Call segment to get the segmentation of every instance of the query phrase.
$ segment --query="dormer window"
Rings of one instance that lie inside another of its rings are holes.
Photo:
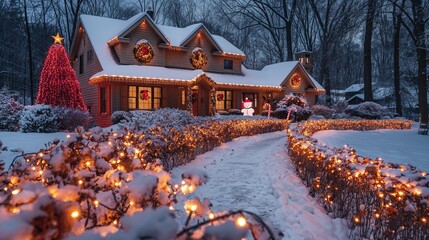
[[[233,70],[233,61],[231,60],[226,60],[225,58],[224,63],[224,69],[228,69]]]

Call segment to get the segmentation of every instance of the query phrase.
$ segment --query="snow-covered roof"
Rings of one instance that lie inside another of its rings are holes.
[[[143,15],[139,14],[127,20],[120,20],[95,16],[85,15],[81,15],[80,20],[99,60],[103,70],[91,77],[90,81],[103,76],[109,76],[156,79],[191,81],[200,75],[204,73],[218,84],[231,84],[261,86],[280,87],[281,84],[300,63],[296,61],[283,62],[265,66],[261,71],[248,69],[242,66],[242,75],[205,72],[197,69],[195,70],[150,66],[132,65],[121,65],[114,61],[108,41],[114,38],[141,19]],[[183,28],[179,28],[160,25],[156,25],[160,31],[169,40],[171,45],[179,45],[203,25],[201,24],[196,24]],[[221,47],[223,51],[228,53],[244,55],[244,53],[224,38],[216,35],[212,35],[217,44]],[[301,67],[308,76],[316,90],[324,92],[323,87]],[[110,26],[108,27],[99,27],[101,26]]]
[[[172,46],[181,46],[182,43],[193,34],[196,30],[202,26],[202,25],[203,24],[199,23],[197,24],[189,25],[189,26],[182,28],[175,27],[157,24],[157,26],[167,38]]]
[[[353,84],[351,85],[343,91],[346,93],[351,92],[357,92],[364,88],[364,84]]]
[[[356,94],[351,97],[351,98],[347,100],[348,102],[355,98],[360,98],[358,99],[364,100],[364,94]]]

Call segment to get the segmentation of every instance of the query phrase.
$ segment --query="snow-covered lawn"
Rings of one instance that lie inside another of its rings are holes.
[[[43,148],[45,148],[45,144],[47,144],[55,139],[65,140],[68,133],[64,132],[50,133],[32,133],[10,132],[0,132],[0,141],[2,141],[3,145],[7,147],[7,151],[1,152],[0,157],[6,164],[6,168],[8,168],[12,161],[16,156],[21,155],[21,153],[15,151],[23,151],[26,153],[36,152]]]
[[[347,144],[355,149],[358,155],[366,157],[380,157],[385,161],[393,163],[404,164],[408,163],[415,166],[419,169],[423,171],[429,172],[429,136],[426,136],[417,134],[417,126],[415,126],[409,130],[385,130],[363,131],[353,131],[349,130],[345,131],[330,130],[317,132],[312,136],[317,139],[322,143],[326,144],[331,147],[337,146],[338,147]]]
[[[285,235],[284,239],[347,239],[348,230],[344,221],[340,219],[331,219],[309,194],[299,177],[295,175],[294,168],[288,157],[285,145],[287,140],[285,132],[275,132],[249,137],[243,137],[222,145],[214,150],[199,156],[189,164],[173,169],[173,178],[177,181],[181,180],[180,175],[184,170],[195,168],[208,172],[209,180],[207,184],[199,187],[195,192],[186,196],[190,199],[195,197],[208,198],[212,202],[214,211],[233,210],[243,209],[255,212],[281,230]]]

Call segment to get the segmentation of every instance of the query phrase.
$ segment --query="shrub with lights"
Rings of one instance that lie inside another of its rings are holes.
[[[312,113],[309,107],[306,107],[307,103],[304,97],[298,96],[296,96],[291,93],[290,93],[277,103],[277,107],[275,111],[272,112],[272,116],[278,118],[282,119],[286,119],[289,116],[290,119],[294,119],[294,121],[299,121],[306,120],[310,117]]]
[[[235,236],[237,240],[245,237],[250,230],[255,237],[266,236],[276,237],[280,233],[271,229],[255,214],[242,210],[231,212],[211,212],[209,200],[192,199],[184,202],[184,212],[176,207],[185,194],[191,193],[200,185],[207,181],[207,174],[200,171],[190,171],[182,173],[182,182],[173,182],[167,170],[190,161],[196,156],[236,137],[285,129],[288,121],[260,120],[229,120],[227,121],[208,121],[201,126],[189,125],[180,130],[157,127],[140,131],[128,129],[115,132],[94,128],[89,131],[79,128],[73,133],[69,134],[64,142],[54,141],[48,147],[37,152],[27,154],[14,160],[9,170],[0,173],[0,230],[4,238],[60,239],[74,235],[90,239],[113,238],[136,239],[213,238],[217,239],[223,236]],[[184,214],[188,217],[184,223],[179,223],[173,216]]]
[[[364,130],[387,129],[411,129],[412,122],[404,120],[319,120],[300,123],[288,131],[288,148],[291,159],[296,166],[297,173],[310,189],[310,193],[317,198],[332,217],[347,218],[351,231],[351,236],[358,238],[373,239],[429,239],[429,190],[427,173],[418,170],[411,166],[386,163],[379,158],[374,159],[358,156],[353,148],[346,146],[339,148],[330,148],[317,142],[311,135],[318,131],[327,130]]]

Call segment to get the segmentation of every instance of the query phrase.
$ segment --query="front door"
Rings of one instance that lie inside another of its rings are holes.
[[[199,102],[199,91],[198,86],[194,86],[191,91],[192,91],[192,115],[194,116],[198,116]]]

